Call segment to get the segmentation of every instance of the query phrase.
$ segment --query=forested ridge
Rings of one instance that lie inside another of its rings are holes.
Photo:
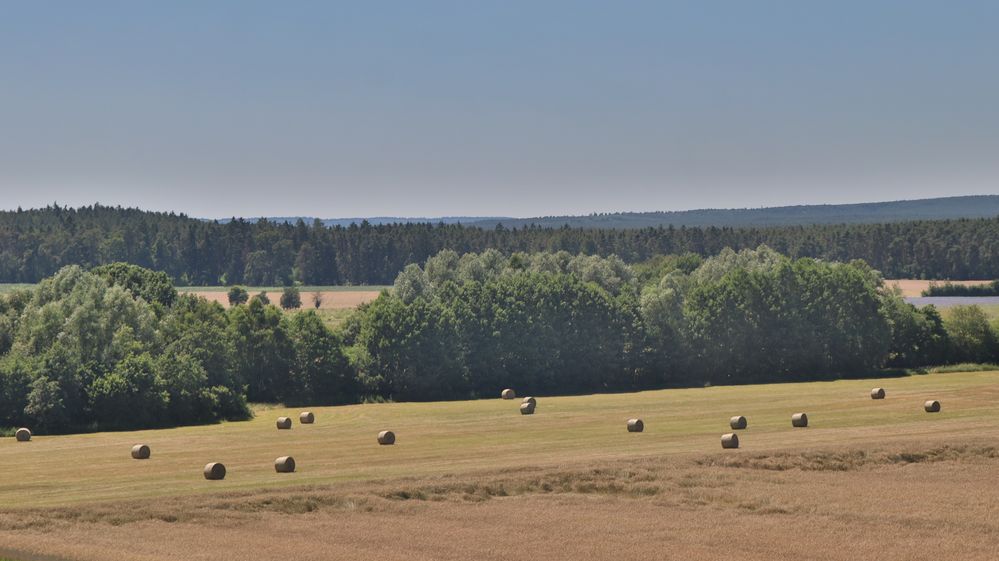
[[[278,285],[297,281],[314,285],[349,284],[389,284],[407,264],[420,263],[445,248],[462,253],[495,249],[505,253],[557,251],[605,256],[616,255],[633,264],[658,255],[691,253],[707,257],[727,248],[742,249],[766,245],[792,258],[809,257],[833,261],[863,260],[889,278],[974,279],[999,277],[999,218],[901,222],[881,224],[826,225],[755,228],[706,227],[702,228],[647,228],[626,230],[524,227],[484,229],[453,224],[419,224],[359,225],[327,227],[318,222],[289,224],[235,219],[224,223],[194,219],[183,215],[95,205],[75,209],[53,206],[42,209],[0,212],[0,282],[33,283],[52,275],[67,264],[86,268],[114,262],[127,262],[165,272],[176,284],[205,285],[233,284]]]

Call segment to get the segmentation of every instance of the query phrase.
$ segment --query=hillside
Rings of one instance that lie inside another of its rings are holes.
[[[999,195],[985,195],[869,203],[830,205],[807,205],[744,209],[703,209],[684,211],[604,213],[581,216],[556,216],[520,219],[483,219],[468,223],[477,227],[492,228],[499,224],[509,227],[521,227],[531,225],[546,227],[601,228],[624,229],[666,226],[682,227],[741,227],[831,224],[861,224],[933,219],[980,218],[999,216]]]

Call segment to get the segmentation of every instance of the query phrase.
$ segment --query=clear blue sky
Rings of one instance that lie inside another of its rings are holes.
[[[759,1],[626,2],[542,1],[451,2],[51,1],[5,2],[0,10],[0,208],[104,202],[210,217],[273,215],[347,216],[533,215],[882,200],[999,192],[999,2]]]

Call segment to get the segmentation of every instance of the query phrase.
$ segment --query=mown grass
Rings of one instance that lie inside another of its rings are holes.
[[[665,390],[623,394],[539,398],[537,414],[520,416],[518,402],[497,399],[428,403],[392,403],[313,408],[317,424],[279,432],[273,424],[277,416],[296,416],[300,410],[280,407],[261,408],[253,421],[161,430],[58,436],[35,435],[31,443],[17,443],[11,438],[0,439],[0,504],[10,507],[55,506],[97,501],[148,498],[390,479],[476,473],[483,470],[535,468],[666,455],[699,454],[720,452],[719,435],[729,431],[728,418],[735,414],[747,415],[750,428],[740,433],[740,455],[816,447],[906,439],[914,435],[967,435],[969,431],[999,429],[999,372],[978,372],[885,379]],[[200,469],[211,460],[225,463],[230,473],[223,482],[204,481]],[[295,474],[275,474],[274,457],[292,454],[300,466]],[[149,443],[153,458],[136,462],[128,456],[132,444]],[[377,446],[376,433],[385,429],[395,430],[398,440],[395,446]],[[791,429],[790,415],[799,411],[809,413],[809,429]],[[644,433],[626,433],[626,419],[641,416],[647,425]],[[931,415],[922,411],[923,401],[933,398],[942,401],[943,412]],[[877,402],[868,397],[871,386],[886,387],[888,398]]]

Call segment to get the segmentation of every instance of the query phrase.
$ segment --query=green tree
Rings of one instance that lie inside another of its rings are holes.
[[[94,268],[93,273],[104,280],[111,286],[121,286],[137,297],[142,298],[147,302],[160,304],[161,306],[168,307],[173,304],[177,296],[177,292],[170,278],[166,273],[152,270],[128,263],[117,262]]]
[[[962,306],[953,306],[949,311],[944,323],[949,338],[951,359],[955,362],[991,362],[999,360],[999,345],[996,334],[992,329],[984,312],[979,306]]]
[[[248,301],[249,295],[245,288],[238,286],[232,286],[228,291],[228,300],[229,304],[234,306],[244,304]]]
[[[281,307],[286,310],[293,309],[297,309],[301,307],[302,303],[300,291],[297,286],[286,286],[283,290],[280,300]]]
[[[430,282],[427,276],[419,266],[415,264],[409,264],[397,277],[394,284],[394,292],[404,303],[410,303],[416,299],[430,294]]]
[[[282,314],[278,308],[263,303],[261,299],[254,297],[248,305],[230,308],[228,312],[229,320],[228,330],[233,351],[234,368],[239,378],[247,387],[247,396],[250,401],[273,402],[280,401],[288,395],[290,372],[294,351]]]
[[[433,301],[420,298],[409,304],[384,292],[379,298],[364,308],[360,331],[357,337],[359,358],[355,361],[361,369],[361,379],[370,390],[383,396],[401,400],[422,400],[445,399],[467,395],[468,387],[459,355],[454,322],[449,312]]]
[[[116,365],[114,369],[95,378],[87,389],[94,418],[104,426],[122,428],[160,425],[165,423],[167,408],[170,396],[165,383],[156,373],[154,362],[149,353],[127,357]]]
[[[294,346],[294,358],[291,366],[290,385],[286,399],[291,403],[316,404],[329,404],[356,401],[358,397],[354,374],[343,351],[342,343],[337,336],[327,327],[316,313],[310,311],[292,316],[288,326],[289,336]]]

